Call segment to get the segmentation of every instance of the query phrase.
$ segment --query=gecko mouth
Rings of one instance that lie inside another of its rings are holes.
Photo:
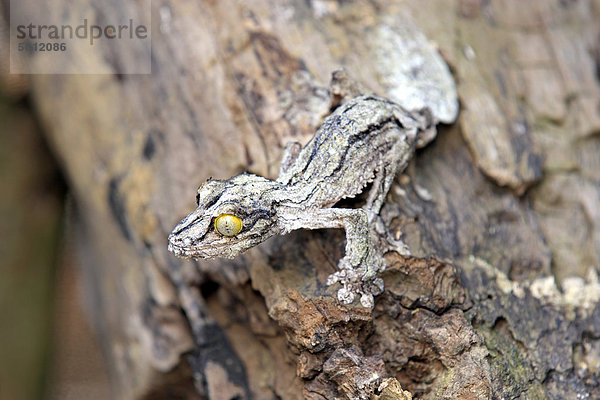
[[[186,246],[186,247],[176,243],[169,238],[168,250],[176,256],[182,258],[206,258],[210,257],[205,252],[203,249],[192,249]]]
[[[169,239],[168,250],[180,258],[213,258],[217,257],[232,258],[236,256],[238,252],[234,251],[233,248],[244,239],[238,237],[234,238],[228,237],[216,236],[216,234],[209,232],[201,239],[207,243],[193,243],[190,238],[182,238],[176,234],[170,234]]]

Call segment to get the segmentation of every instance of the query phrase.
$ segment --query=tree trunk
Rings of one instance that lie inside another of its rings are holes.
[[[600,398],[600,284],[597,277],[600,255],[600,127],[598,67],[599,1],[521,1],[337,2],[221,1],[169,2],[152,1],[152,75],[122,75],[115,63],[113,75],[32,75],[33,96],[54,150],[64,166],[78,210],[72,229],[79,245],[88,311],[106,354],[118,398],[161,398],[260,399],[411,398],[435,399],[566,398]],[[340,230],[301,231],[272,239],[233,260],[183,262],[167,252],[167,234],[194,205],[195,188],[209,177],[226,178],[245,170],[274,179],[283,148],[289,140],[308,141],[323,118],[322,96],[332,71],[341,66],[371,90],[388,97],[393,90],[394,56],[404,21],[410,21],[434,43],[453,70],[462,106],[457,123],[439,128],[437,139],[417,155],[406,172],[397,178],[381,214],[389,229],[403,238],[413,256],[386,253],[385,293],[377,297],[375,309],[340,305],[325,281],[343,255],[344,235]],[[117,15],[125,3],[115,3],[109,11],[97,7],[95,18]],[[91,6],[91,0],[77,0],[78,7]]]

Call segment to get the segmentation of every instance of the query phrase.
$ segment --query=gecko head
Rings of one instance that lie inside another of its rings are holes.
[[[232,258],[267,239],[276,233],[275,203],[273,194],[280,184],[256,175],[244,173],[226,180],[209,180],[199,187],[197,197],[197,208],[180,222],[173,230],[169,237],[169,250],[178,256],[186,258],[208,258],[221,257]]]

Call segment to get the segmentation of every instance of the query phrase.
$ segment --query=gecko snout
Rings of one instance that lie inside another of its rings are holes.
[[[196,238],[203,238],[209,228],[210,222],[210,218],[197,211],[194,211],[183,219],[172,231],[168,238],[168,250],[178,256],[188,256],[189,251],[184,250],[191,248],[189,247],[199,240]],[[199,253],[198,256],[202,256]]]

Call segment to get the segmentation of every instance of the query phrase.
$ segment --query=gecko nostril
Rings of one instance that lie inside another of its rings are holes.
[[[170,244],[176,245],[180,245],[182,241],[180,237],[179,237],[175,234],[171,233],[173,234],[170,234],[168,240]]]

